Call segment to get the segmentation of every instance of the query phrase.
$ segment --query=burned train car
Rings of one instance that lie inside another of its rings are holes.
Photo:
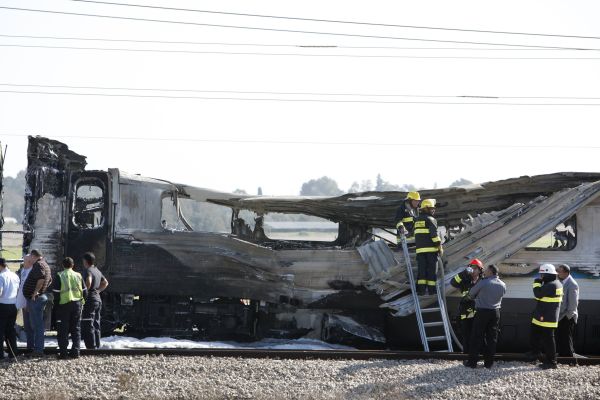
[[[40,248],[53,268],[66,255],[79,261],[84,252],[93,251],[110,285],[104,294],[103,328],[125,327],[128,332],[209,338],[312,337],[333,341],[386,346],[418,346],[419,340],[403,264],[384,239],[394,225],[394,213],[406,194],[399,192],[371,192],[328,198],[250,196],[219,192],[126,173],[117,169],[85,171],[85,158],[68,149],[65,144],[41,137],[29,137],[27,180],[24,249]],[[525,177],[465,187],[422,191],[422,195],[438,199],[438,221],[445,227],[446,281],[459,272],[469,258],[476,256],[488,263],[501,263],[514,276],[516,288],[540,262],[571,261],[581,253],[581,262],[574,265],[584,271],[600,264],[600,253],[590,250],[600,239],[593,214],[600,203],[600,174],[561,173],[534,177]],[[272,216],[306,215],[307,224],[336,232],[316,240],[312,237],[277,237]],[[506,312],[508,340],[522,339],[528,330],[529,316],[521,310],[534,308],[529,296],[516,291]],[[570,250],[531,251],[528,246],[567,221],[577,224],[576,242],[570,241]],[[592,296],[584,307],[589,316],[578,343],[590,352],[599,352],[597,299]],[[589,288],[597,294],[599,285],[593,284]]]

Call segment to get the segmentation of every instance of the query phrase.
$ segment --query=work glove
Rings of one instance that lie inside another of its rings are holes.
[[[407,236],[408,236],[408,230],[402,225],[400,225],[397,229],[397,235],[398,237],[402,235]]]

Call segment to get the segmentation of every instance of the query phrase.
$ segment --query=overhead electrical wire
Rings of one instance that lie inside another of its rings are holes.
[[[207,42],[181,41],[151,40],[129,39],[101,38],[82,37],[72,36],[48,36],[22,35],[0,34],[0,37],[23,39],[65,40],[70,41],[94,41],[117,42],[164,44],[193,45],[239,46],[274,47],[307,48],[331,48],[354,49],[375,49],[398,50],[453,50],[476,51],[600,51],[600,49],[565,49],[543,48],[507,48],[459,47],[406,47],[384,46],[358,46],[336,45],[281,44],[257,43]]]
[[[411,29],[432,30],[493,34],[512,35],[565,38],[588,39],[600,39],[598,36],[570,35],[524,32],[500,31],[458,28],[440,27],[412,25],[377,23],[371,22],[324,19],[295,17],[245,13],[195,9],[136,4],[91,0],[70,0],[74,2],[89,3],[118,6],[175,11],[179,11],[223,15],[275,19],[292,20],[310,22],[316,22],[357,25]]]
[[[554,145],[528,145],[496,143],[491,144],[471,143],[422,143],[410,142],[406,143],[390,142],[359,142],[296,140],[272,140],[238,139],[188,138],[166,137],[147,137],[123,136],[111,136],[93,135],[89,136],[56,134],[51,136],[70,139],[95,140],[116,140],[139,141],[182,142],[217,143],[267,144],[298,145],[330,145],[337,146],[341,145],[348,146],[378,146],[425,147],[456,148],[501,148],[524,149],[546,149],[553,150],[574,149],[593,150],[600,149],[600,146],[574,145],[564,145],[560,144]],[[26,134],[2,133],[3,136],[20,137],[37,136],[34,134]]]
[[[600,100],[600,97],[553,96],[501,96],[479,95],[434,95],[412,94],[396,94],[364,93],[300,92],[255,91],[223,90],[176,89],[162,88],[142,88],[120,87],[88,86],[62,85],[20,84],[0,82],[0,86],[17,87],[32,87],[39,88],[82,89],[104,90],[139,91],[172,92],[208,93],[247,94],[282,95],[321,96],[345,96],[368,97],[398,97],[421,98],[457,98],[462,99],[466,98],[489,99],[542,99],[565,100]]]
[[[390,104],[410,104],[433,105],[485,105],[508,106],[600,106],[600,103],[520,103],[498,102],[463,102],[421,101],[397,101],[364,100],[316,99],[265,98],[235,97],[191,96],[172,96],[153,94],[100,93],[82,92],[60,92],[13,90],[0,89],[0,93],[27,94],[54,95],[113,97],[138,98],[185,99],[210,100],[246,101],[269,102],[310,102],[323,103]]]
[[[198,22],[166,20],[146,18],[131,17],[84,13],[67,12],[63,11],[47,10],[0,6],[0,9],[29,12],[33,12],[75,16],[79,16],[145,22],[166,23],[193,26],[200,26],[248,30],[277,32],[310,34],[373,39],[381,39],[415,41],[438,43],[466,44],[529,48],[561,49],[576,50],[583,49],[590,50],[589,48],[583,47],[551,46],[533,45],[485,42],[435,39],[407,37],[357,34],[315,31],[287,29],[258,27],[248,26],[202,23]]]
[[[72,46],[32,45],[18,44],[0,44],[0,47],[29,48],[50,49],[75,50],[102,51],[133,52],[165,53],[174,54],[202,54],[227,55],[277,56],[308,57],[372,58],[387,58],[410,59],[468,59],[491,60],[600,60],[600,57],[524,57],[502,56],[498,57],[494,56],[436,56],[418,55],[354,54],[325,54],[303,53],[278,53],[256,52],[230,51],[196,50],[147,49],[125,48],[88,47]]]

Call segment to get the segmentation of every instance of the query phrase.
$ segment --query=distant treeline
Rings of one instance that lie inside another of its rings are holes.
[[[302,183],[299,194],[303,196],[337,196],[346,193],[353,193],[373,191],[405,191],[420,190],[413,184],[394,184],[384,180],[379,173],[374,182],[370,180],[355,181],[347,191],[340,189],[337,182],[333,179],[325,176]],[[3,216],[16,218],[20,223],[24,210],[25,171],[20,171],[16,177],[5,176],[3,180]],[[193,225],[199,225],[204,227],[215,225],[216,231],[228,230],[230,212],[220,211],[207,219],[206,213],[210,214],[214,207],[203,207],[199,205],[185,205],[190,208],[185,211],[189,212],[188,218]],[[302,221],[313,220],[306,216],[288,216],[279,214],[271,216],[271,220],[286,221],[295,220]],[[458,186],[473,183],[470,181],[462,178],[453,182],[450,186]],[[252,194],[243,189],[236,189],[233,193],[246,194]],[[262,188],[258,187],[256,194],[262,195]]]

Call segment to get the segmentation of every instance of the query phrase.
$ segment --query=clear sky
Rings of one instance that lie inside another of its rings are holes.
[[[116,0],[112,2],[264,15],[462,29],[598,37],[588,38],[502,34],[294,20],[119,6],[72,1],[0,0],[0,61],[0,141],[8,147],[5,175],[14,175],[26,166],[26,134],[38,134],[66,142],[73,150],[88,156],[89,169],[120,168],[129,172],[227,191],[242,188],[253,194],[260,185],[268,195],[297,194],[303,181],[326,175],[336,180],[344,191],[355,181],[374,180],[378,173],[393,184],[411,183],[421,187],[446,186],[460,177],[477,182],[559,171],[599,171],[600,135],[600,3],[596,1],[348,1],[268,1]],[[1,6],[121,17],[188,22],[180,24],[9,10]],[[203,26],[207,24],[344,34],[349,36]],[[535,48],[406,40],[400,38],[539,46]],[[150,41],[136,42],[50,39],[43,37]],[[503,104],[417,104],[413,102],[462,103],[485,102]],[[540,46],[597,50],[550,50]],[[166,89],[170,91],[110,89],[106,88]],[[355,35],[395,37],[391,39],[359,37]],[[455,96],[490,96],[502,98],[467,98]],[[22,92],[70,93],[52,95]]]

